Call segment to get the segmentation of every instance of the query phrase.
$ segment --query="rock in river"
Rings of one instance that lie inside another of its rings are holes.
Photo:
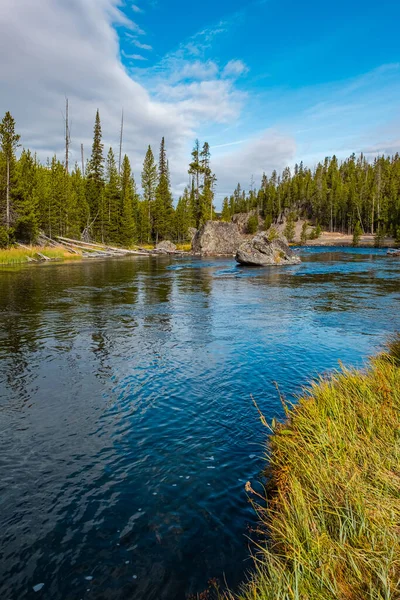
[[[157,252],[167,254],[176,252],[177,248],[175,244],[168,240],[166,240],[159,242],[156,246],[156,248]]]
[[[241,244],[236,254],[236,260],[239,264],[260,266],[273,265],[291,265],[300,263],[301,261],[299,257],[288,245],[285,239],[277,238],[269,241],[267,232],[261,232],[250,240]]]
[[[242,240],[240,233],[236,224],[232,223],[217,221],[207,221],[196,233],[192,241],[192,252],[204,255],[233,255],[238,249]]]

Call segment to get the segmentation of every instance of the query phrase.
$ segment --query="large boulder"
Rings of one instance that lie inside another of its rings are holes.
[[[166,240],[159,242],[156,246],[156,251],[160,253],[167,254],[176,252],[177,248],[175,244],[168,240]]]
[[[234,255],[240,245],[242,238],[236,225],[232,223],[217,221],[207,221],[196,233],[192,241],[192,252],[204,255]]]
[[[270,240],[267,232],[261,232],[252,239],[241,244],[236,254],[236,261],[244,265],[266,266],[267,265],[292,265],[302,262],[297,254],[291,250],[284,238],[278,238]]]

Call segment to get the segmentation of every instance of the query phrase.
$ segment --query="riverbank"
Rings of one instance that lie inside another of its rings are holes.
[[[241,600],[314,599],[331,600],[397,598],[400,572],[400,418],[400,336],[391,343],[387,353],[372,359],[365,371],[344,371],[312,386],[295,406],[285,407],[286,423],[272,425],[273,432],[268,443],[269,479],[266,502],[260,504],[249,483],[246,487],[258,513],[266,540],[257,550],[254,574],[238,596]]]
[[[10,266],[28,263],[34,263],[51,261],[72,260],[81,259],[82,255],[78,252],[72,253],[62,246],[56,247],[30,246],[24,247],[11,247],[7,249],[0,249],[0,265],[5,266],[9,265]]]
[[[353,235],[337,233],[338,232],[322,232],[320,236],[316,239],[311,239],[307,240],[307,246],[353,246]],[[375,237],[369,233],[365,235],[361,235],[358,244],[359,247],[375,247]],[[382,240],[381,247],[386,248],[393,248],[397,246],[393,238],[387,237]]]

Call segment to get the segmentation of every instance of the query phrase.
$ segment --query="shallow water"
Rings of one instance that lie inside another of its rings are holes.
[[[302,248],[303,264],[290,267],[257,269],[237,267],[232,259],[178,259],[146,257],[30,267],[0,270],[0,599],[8,600],[39,598],[55,600],[96,599],[179,600],[206,588],[209,578],[225,579],[234,589],[251,566],[248,535],[256,520],[243,489],[249,478],[255,486],[264,463],[262,457],[265,432],[250,399],[252,394],[268,420],[282,413],[274,381],[288,397],[315,375],[338,367],[339,358],[347,365],[362,365],[366,357],[378,349],[388,333],[400,328],[400,260],[386,257],[383,250]]]

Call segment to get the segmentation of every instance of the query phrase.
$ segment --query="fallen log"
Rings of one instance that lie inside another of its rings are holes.
[[[88,249],[88,250],[97,248],[103,251],[124,254],[143,255],[147,255],[151,254],[151,251],[146,251],[145,252],[143,248],[142,251],[138,251],[129,249],[114,247],[110,246],[106,244],[101,244],[93,242],[87,242],[80,240],[76,240],[62,236],[57,236],[57,239],[74,246],[79,247],[84,247]]]
[[[35,251],[35,255],[39,256],[42,260],[48,261],[52,260],[50,258],[46,256],[42,253],[37,251],[36,253]],[[16,243],[16,245],[27,250],[31,252],[32,250],[31,248],[20,243]],[[31,258],[29,257],[28,257],[26,258]]]

